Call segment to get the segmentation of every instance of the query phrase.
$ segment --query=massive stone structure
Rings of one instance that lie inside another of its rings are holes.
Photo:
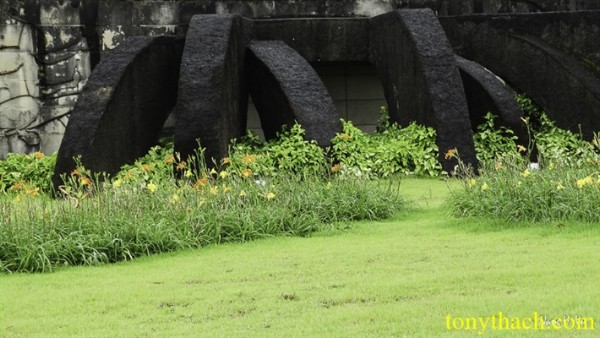
[[[296,122],[300,123],[306,131],[306,137],[315,141],[322,147],[329,146],[335,134],[342,131],[340,120],[332,100],[323,84],[316,73],[304,58],[291,48],[281,41],[253,41],[248,47],[248,79],[251,94],[259,113],[263,130],[267,139],[274,139],[283,125],[291,126]]]
[[[177,82],[183,46],[183,39],[175,37],[137,37],[128,39],[98,65],[90,78],[73,110],[71,118],[58,154],[53,183],[57,187],[62,184],[61,175],[67,174],[76,167],[74,157],[80,156],[85,166],[94,172],[116,173],[123,164],[132,162],[146,153],[156,142],[164,123],[175,104],[177,93]]]
[[[228,140],[242,134],[245,128],[248,92],[244,75],[258,68],[248,69],[248,45],[260,46],[265,40],[277,40],[276,45],[305,60],[302,67],[356,67],[373,66],[395,119],[404,123],[415,120],[435,126],[439,132],[440,158],[447,170],[455,164],[443,158],[443,151],[456,146],[466,161],[476,164],[470,133],[487,109],[500,115],[504,124],[519,131],[521,113],[512,99],[511,89],[528,94],[562,126],[590,135],[599,129],[600,69],[600,0],[581,1],[569,0],[329,0],[322,1],[204,0],[157,1],[111,0],[0,0],[0,159],[9,152],[56,151],[77,100],[92,102],[80,94],[91,74],[102,69],[100,62],[114,58],[111,54],[129,38],[140,36],[185,36],[186,44],[180,75],[169,94],[177,97],[175,135],[177,149],[185,155],[192,151],[198,138],[207,148],[207,157],[220,157],[225,153]],[[324,79],[326,87],[337,96],[340,92],[335,85],[349,79],[337,76],[334,80]],[[64,156],[86,153],[81,146],[64,145]],[[263,64],[263,71],[275,68],[280,61],[276,57]],[[105,111],[89,113],[95,116],[116,116],[105,103]],[[258,93],[255,107],[264,112],[263,100]],[[111,164],[110,172],[119,162],[131,160],[128,154]],[[324,107],[332,107],[323,93]],[[404,12],[416,8],[429,8],[421,11]],[[291,96],[283,90],[277,97]],[[149,147],[145,140],[139,149]]]

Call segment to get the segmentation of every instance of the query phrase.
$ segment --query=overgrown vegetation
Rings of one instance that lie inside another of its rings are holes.
[[[65,178],[65,184],[60,189],[61,200],[54,200],[16,189],[18,182],[5,191],[0,203],[2,222],[0,229],[0,270],[5,272],[16,271],[50,271],[60,266],[86,264],[91,265],[131,259],[139,256],[185,248],[195,248],[214,243],[239,242],[283,234],[305,236],[317,230],[354,220],[373,220],[387,217],[404,206],[398,191],[399,182],[384,185],[355,175],[344,175],[317,145],[304,139],[302,127],[294,126],[277,140],[263,143],[251,137],[232,146],[231,155],[209,168],[192,159],[183,160],[172,154],[172,144],[155,147],[144,157],[125,167],[115,177],[101,180],[81,165]],[[42,160],[34,157],[30,161]]]
[[[55,157],[37,153],[30,155],[12,155],[0,163],[1,190],[3,195],[0,199],[0,271],[49,271],[59,266],[115,262],[153,253],[200,247],[213,243],[238,242],[282,234],[305,236],[317,230],[338,225],[344,221],[386,218],[404,205],[399,195],[396,175],[438,176],[441,172],[434,129],[412,124],[404,128],[390,123],[383,108],[376,134],[367,135],[347,121],[343,121],[343,131],[334,137],[331,148],[323,149],[304,139],[304,130],[297,124],[282,132],[276,140],[263,142],[251,134],[231,146],[230,155],[208,167],[193,158],[183,160],[174,155],[172,142],[152,148],[146,156],[123,168],[115,177],[100,179],[81,165],[65,178],[65,183],[58,192],[62,199],[54,200],[47,197]],[[487,216],[509,220],[570,220],[600,222],[600,181],[598,139],[588,143],[578,135],[558,128],[525,97],[518,100],[528,112],[527,120],[539,154],[539,163],[529,164],[529,149],[515,145],[515,134],[509,129],[496,127],[495,117],[489,114],[474,137],[481,170],[479,177],[460,167],[457,171],[463,178],[463,189],[454,190],[449,202],[451,211],[460,216]],[[372,179],[391,177],[385,184]]]
[[[486,135],[486,138],[476,138],[482,169],[479,178],[467,172],[462,189],[454,191],[449,202],[455,214],[461,216],[485,216],[514,221],[522,220],[541,221],[571,221],[600,222],[600,155],[597,138],[589,142],[582,139],[580,135],[559,128],[526,97],[520,97],[519,101],[527,115],[526,121],[529,125],[538,153],[539,163],[530,163],[528,153],[533,149],[517,148],[512,141],[514,137],[510,130],[495,129],[492,116],[488,115],[486,124],[481,126],[480,135]]]

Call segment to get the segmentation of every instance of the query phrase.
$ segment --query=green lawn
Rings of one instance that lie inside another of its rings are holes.
[[[309,238],[275,238],[244,244],[213,246],[198,250],[148,257],[131,262],[99,267],[71,267],[49,274],[0,275],[0,337],[83,336],[165,336],[368,336],[429,337],[433,336],[544,337],[597,336],[599,331],[552,330],[549,324],[546,330],[492,330],[491,326],[480,336],[477,331],[448,330],[446,317],[490,317],[500,312],[507,317],[533,317],[534,312],[547,318],[584,316],[600,321],[600,267],[600,230],[586,224],[509,224],[492,220],[450,218],[442,203],[449,190],[443,181],[408,179],[402,182],[404,194],[415,203],[415,208],[388,221],[349,224],[349,230],[317,234]]]

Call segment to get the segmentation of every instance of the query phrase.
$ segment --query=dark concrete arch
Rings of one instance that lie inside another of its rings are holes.
[[[492,15],[444,19],[444,27],[457,51],[461,56],[476,61],[507,81],[513,88],[528,95],[561,127],[577,133],[582,132],[585,138],[590,139],[595,131],[600,130],[600,74],[595,55],[600,55],[600,46],[597,39],[591,39],[600,26],[597,20],[600,16],[600,11],[590,13],[568,13],[528,14],[513,16]],[[580,28],[597,27],[579,35],[579,40],[571,30],[560,29],[565,22]],[[573,35],[570,40],[573,46],[566,47],[556,42],[558,31]],[[596,24],[590,24],[588,20],[595,19]]]
[[[405,125],[413,121],[435,127],[437,131],[437,143],[440,150],[439,159],[444,169],[449,172],[453,170],[457,162],[455,158],[445,158],[444,154],[450,149],[457,148],[462,160],[476,168],[477,164],[467,103],[454,54],[442,28],[434,13],[428,9],[420,10],[400,10],[381,15],[370,19],[371,61],[378,71],[384,87],[392,121]]]
[[[529,135],[527,127],[523,121],[524,113],[516,101],[514,90],[501,80],[494,74],[490,71],[476,62],[456,56],[456,61],[460,71],[470,112],[471,125],[475,129],[477,125],[481,124],[486,113],[489,112],[499,117],[501,126],[509,128],[514,131],[518,138],[517,143],[526,147],[529,145]]]
[[[336,112],[332,99],[317,74],[307,61],[294,50],[282,41],[253,41],[249,44],[248,51],[247,68],[250,91],[254,103],[259,114],[265,136],[268,140],[274,138],[284,124],[290,126],[297,121],[305,130],[307,139],[314,140],[322,147],[328,146],[336,133],[341,131],[340,117]]]
[[[213,159],[220,159],[226,156],[231,139],[238,138],[245,133],[248,95],[244,76],[245,50],[252,34],[252,22],[239,16],[225,15],[197,15],[192,18],[186,38],[181,67],[176,112],[175,149],[184,159],[195,153],[199,141],[205,150],[206,161],[210,165]]]
[[[53,179],[54,187],[62,185],[61,174],[67,174],[75,168],[74,157],[81,156],[82,164],[94,172],[116,173],[123,164],[130,163],[144,154],[155,144],[164,122],[174,105],[177,94],[177,80],[184,39],[172,37],[134,37],[126,40],[99,63],[86,84],[71,114],[67,128],[59,150]]]

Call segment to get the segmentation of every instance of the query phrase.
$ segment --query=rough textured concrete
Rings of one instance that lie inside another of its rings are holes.
[[[446,171],[451,172],[457,163],[455,158],[447,159],[444,155],[448,150],[456,148],[465,163],[477,166],[468,109],[460,75],[453,52],[438,21],[432,11],[428,9],[420,10],[400,10],[378,16],[371,19],[371,59],[383,83],[388,104],[391,120],[404,126],[413,121],[432,126],[437,130],[437,143],[440,150],[439,159]]]
[[[305,129],[307,139],[316,141],[320,146],[325,147],[330,145],[330,141],[341,128],[340,118],[336,111],[333,101],[317,74],[307,61],[289,46],[280,41],[252,41],[249,46],[248,51],[247,67],[250,92],[260,117],[263,131],[267,139],[273,139],[284,125],[291,126],[296,121]]]
[[[582,131],[585,138],[591,138],[594,131],[600,130],[600,69],[598,59],[600,48],[598,37],[600,33],[600,12],[590,12],[579,15],[568,13],[502,15],[447,18],[443,20],[445,29],[458,54],[481,64],[504,79],[516,90],[527,93],[561,127],[577,132]],[[556,34],[561,34],[565,39],[557,39]],[[588,27],[587,32],[583,32],[584,27]]]
[[[460,70],[464,88],[468,104],[472,127],[474,128],[484,122],[484,116],[488,111],[499,117],[499,125],[509,128],[514,131],[518,138],[517,143],[528,148],[529,142],[529,135],[525,124],[522,119],[525,116],[515,99],[516,92],[494,74],[476,62],[465,59],[456,55],[457,64]]]
[[[84,89],[73,111],[59,151],[53,181],[56,188],[61,184],[60,174],[69,174],[75,165],[73,158],[80,155],[84,165],[94,172],[116,173],[124,163],[130,163],[147,152],[155,143],[165,120],[175,103],[177,92],[177,79],[183,46],[182,39],[170,37],[138,37],[126,40],[97,66]]]
[[[175,149],[184,159],[193,154],[198,147],[198,140],[206,150],[205,154],[208,165],[212,163],[212,159],[220,159],[226,156],[230,140],[242,136],[246,130],[246,116],[248,92],[245,83],[244,71],[245,61],[245,50],[251,36],[252,28],[251,22],[238,16],[224,15],[203,15],[193,17],[186,39],[182,61],[176,112]]]
[[[281,40],[295,50],[310,62],[364,62],[369,60],[369,23],[367,18],[333,18],[331,19],[297,19],[291,20],[287,19],[259,20],[255,21],[256,40]]]

